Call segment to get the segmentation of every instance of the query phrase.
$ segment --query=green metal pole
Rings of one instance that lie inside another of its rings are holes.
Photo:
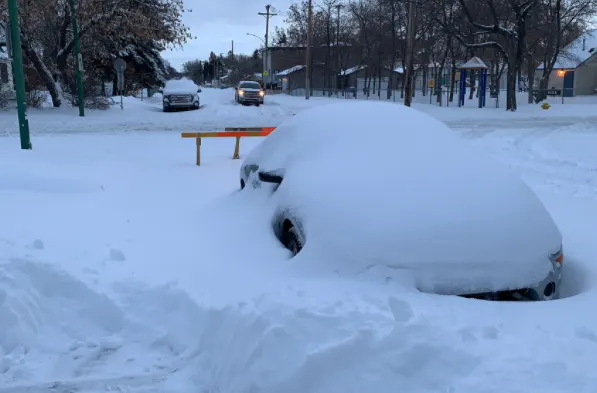
[[[10,23],[12,40],[13,62],[13,68],[17,100],[18,113],[21,149],[32,149],[30,138],[29,127],[27,116],[27,111],[25,85],[25,80],[23,68],[23,63],[18,13],[17,0],[8,0]]]
[[[79,34],[77,22],[75,4],[75,0],[70,0],[71,16],[72,20],[73,30],[74,47],[76,59],[76,68],[77,88],[78,92],[79,114],[80,118],[85,116],[84,99],[83,89],[82,72],[83,67],[82,58],[80,52]]]

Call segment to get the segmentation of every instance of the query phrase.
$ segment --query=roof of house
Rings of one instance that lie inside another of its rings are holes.
[[[586,32],[573,41],[569,45],[562,49],[554,65],[554,69],[575,69],[581,65],[594,55],[597,51],[597,28]],[[538,69],[542,69],[544,68],[543,64],[536,68]]]
[[[276,72],[276,76],[286,76],[290,74],[301,70],[305,68],[305,65],[296,65],[292,67],[281,71],[277,73]]]
[[[352,67],[341,71],[339,74],[345,76],[350,75],[356,72],[358,72],[365,69],[367,67],[366,65],[362,65],[362,66],[357,65],[357,66]]]

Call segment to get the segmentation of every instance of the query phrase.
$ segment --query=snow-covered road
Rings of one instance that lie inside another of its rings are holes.
[[[77,109],[69,108],[30,110],[29,119],[32,135],[63,134],[87,134],[108,133],[121,134],[127,132],[171,132],[221,130],[225,127],[267,127],[276,126],[289,116],[314,105],[324,105],[339,101],[335,98],[313,98],[309,100],[283,95],[266,96],[266,104],[259,107],[238,105],[234,101],[234,90],[204,89],[201,95],[202,110],[172,113],[163,113],[159,94],[143,101],[129,97],[125,98],[123,111],[118,105],[111,108],[108,115],[101,111],[88,111],[84,118],[77,117]],[[591,104],[572,104],[554,105],[550,110],[546,111],[535,105],[522,106],[518,112],[510,113],[498,108],[485,108],[481,110],[473,107],[439,107],[426,104],[417,104],[414,108],[428,113],[447,123],[451,128],[471,128],[487,130],[499,128],[545,128],[562,127],[580,122],[590,124],[597,122],[597,118]],[[18,135],[18,122],[13,112],[0,112],[0,135]]]
[[[193,166],[195,143],[181,139],[176,132],[234,126],[270,126],[311,105],[324,105],[330,99],[301,99],[276,95],[260,108],[234,105],[230,91],[204,89],[201,111],[162,114],[159,101],[127,101],[125,111],[90,112],[85,119],[76,118],[76,110],[31,111],[34,151],[19,151],[15,113],[0,113],[0,182],[0,341],[0,392],[179,392],[395,393],[397,387],[410,393],[508,393],[538,391],[553,393],[594,393],[597,389],[597,317],[590,311],[597,300],[597,247],[593,234],[597,233],[597,129],[589,110],[568,106],[569,114],[525,108],[515,115],[491,109],[420,108],[452,125],[463,137],[514,169],[539,194],[563,232],[566,252],[566,299],[544,303],[508,304],[426,295],[367,280],[298,276],[284,265],[287,254],[267,231],[259,230],[265,219],[249,206],[265,202],[248,193],[237,193],[239,161],[230,160],[234,143],[229,140],[206,140],[202,147],[202,167]],[[260,141],[249,139],[241,141],[241,156]]]

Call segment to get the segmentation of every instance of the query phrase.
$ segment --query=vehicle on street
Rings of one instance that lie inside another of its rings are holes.
[[[324,265],[334,272],[358,275],[373,271],[392,277],[405,277],[423,292],[496,300],[550,300],[559,298],[563,262],[562,235],[549,213],[538,198],[517,175],[458,136],[442,122],[412,108],[394,104],[353,100],[307,109],[288,119],[248,154],[240,169],[240,188],[264,194],[271,209],[264,212],[276,237],[291,253],[294,262],[319,267]]]
[[[200,87],[190,80],[184,79],[179,80],[168,80],[162,92],[163,96],[163,111],[166,112],[179,109],[200,109],[200,99],[199,94],[201,91]]]
[[[254,81],[241,81],[235,88],[235,101],[239,103],[244,105],[251,104],[259,106],[259,105],[264,104],[265,91],[258,82]]]

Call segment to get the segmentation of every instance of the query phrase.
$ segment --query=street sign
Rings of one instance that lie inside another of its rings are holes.
[[[435,80],[433,79],[429,79],[428,83],[428,87],[432,89],[435,87]]]
[[[82,55],[80,52],[78,55],[78,62],[79,70],[82,72],[84,72],[83,62]]]
[[[118,72],[117,75],[117,87],[120,92],[122,92],[124,89],[124,76],[122,73]]]
[[[124,80],[124,72],[127,66],[126,61],[121,58],[117,58],[114,62],[114,68],[117,72],[117,89],[119,90],[121,99],[120,106],[121,106],[121,110],[123,110],[123,102]]]
[[[127,68],[126,61],[121,58],[117,58],[114,62],[114,69],[118,71],[119,72],[125,72],[123,71]]]

